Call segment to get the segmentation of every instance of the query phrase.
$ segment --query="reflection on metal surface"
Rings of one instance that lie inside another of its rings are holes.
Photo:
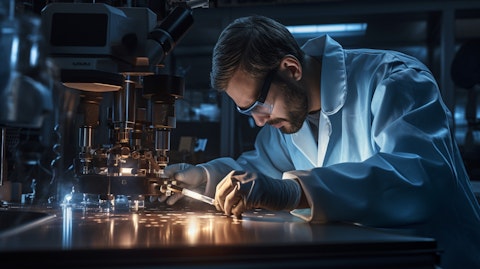
[[[110,213],[72,210],[71,206],[63,209],[62,245],[63,249],[70,249],[72,241],[81,242],[82,247],[118,247],[122,248],[168,246],[228,245],[233,244],[244,244],[257,241],[266,243],[271,242],[287,242],[293,240],[311,240],[311,230],[308,224],[298,219],[293,218],[289,222],[273,213],[266,213],[259,210],[248,213],[241,219],[226,216],[221,212],[212,209],[199,211],[153,210],[147,210],[139,212]],[[291,234],[295,234],[295,238],[290,238]],[[272,237],[271,234],[282,235]]]
[[[72,208],[70,207],[64,207],[63,210],[63,215],[62,236],[62,248],[67,249],[71,248],[72,228]]]
[[[55,215],[42,212],[29,211],[18,209],[12,210],[0,210],[0,237],[4,237],[17,234],[19,233],[35,227],[48,221],[56,217]]]
[[[432,268],[438,257],[435,240],[428,238],[421,238],[392,233],[346,224],[318,225],[302,221],[287,212],[272,212],[261,210],[250,211],[242,215],[242,220],[228,217],[217,211],[212,210],[210,205],[196,202],[183,207],[160,205],[154,209],[142,210],[138,212],[105,212],[81,210],[70,207],[51,209],[58,217],[42,225],[8,237],[0,237],[0,257],[6,257],[12,254],[28,257],[33,253],[41,254],[42,259],[16,259],[16,265],[20,268],[33,268],[42,265],[55,268],[140,268],[215,268],[236,267],[263,268],[267,267],[282,268],[300,267],[305,268],[350,268],[354,265],[366,268]]]

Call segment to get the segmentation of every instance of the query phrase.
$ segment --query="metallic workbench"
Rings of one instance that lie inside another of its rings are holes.
[[[79,268],[214,268],[415,268],[434,268],[439,259],[434,239],[407,236],[349,224],[310,224],[285,212],[269,212],[261,210],[245,213],[242,219],[228,217],[216,211],[214,207],[193,202],[171,207],[160,205],[133,212],[128,210],[122,211],[81,210],[63,206],[18,207],[12,206],[0,208],[0,215],[10,212],[37,212],[45,215],[32,225],[24,225],[19,228],[0,233],[0,263],[8,261],[17,268],[37,267],[41,266]]]

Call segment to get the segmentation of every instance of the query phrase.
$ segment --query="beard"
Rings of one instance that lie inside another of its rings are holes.
[[[308,114],[308,100],[306,88],[300,82],[287,79],[285,79],[277,75],[275,81],[284,95],[286,101],[288,99],[288,106],[286,107],[288,110],[288,118],[275,118],[268,121],[267,123],[271,125],[285,121],[289,124],[281,127],[280,131],[286,134],[290,134],[298,132],[303,125],[304,120],[305,121]]]

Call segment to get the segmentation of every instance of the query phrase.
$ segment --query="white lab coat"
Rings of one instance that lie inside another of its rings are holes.
[[[422,63],[411,57],[397,52],[364,49],[346,50],[327,35],[306,42],[303,48],[308,55],[322,58],[321,91],[321,113],[319,125],[318,147],[306,121],[298,133],[284,134],[270,126],[264,126],[257,136],[254,151],[245,152],[236,160],[229,158],[221,158],[202,165],[208,172],[207,194],[214,194],[214,186],[232,169],[258,171],[274,178],[291,177],[299,181],[310,206],[309,210],[295,210],[291,213],[313,222],[326,222],[343,221],[376,227],[393,228],[412,231],[416,235],[436,238],[441,254],[442,268],[480,268],[480,209],[471,189],[469,180],[451,131],[451,114],[443,102],[437,85],[431,73]]]

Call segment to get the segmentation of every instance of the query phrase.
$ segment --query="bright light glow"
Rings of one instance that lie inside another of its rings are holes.
[[[71,193],[69,193],[65,195],[64,198],[63,203],[65,204],[69,204],[72,199],[73,198]]]
[[[13,36],[12,42],[10,56],[10,61],[11,67],[15,67],[18,61],[18,54],[19,50],[20,42],[17,36],[15,36],[14,38]]]
[[[344,24],[329,24],[309,25],[305,25],[287,26],[287,29],[295,36],[303,36],[317,34],[326,33],[330,34],[334,33],[345,34],[364,34],[367,28],[367,23],[348,23]]]
[[[120,173],[123,175],[132,175],[132,168],[120,168]]]
[[[36,66],[40,63],[38,63],[39,57],[39,49],[38,44],[34,43],[36,44],[32,44],[32,46],[30,50],[30,66]]]
[[[209,204],[214,205],[214,199],[207,196],[203,195],[200,194],[184,188],[182,190],[182,194],[184,194],[184,195],[200,201],[202,201]]]

